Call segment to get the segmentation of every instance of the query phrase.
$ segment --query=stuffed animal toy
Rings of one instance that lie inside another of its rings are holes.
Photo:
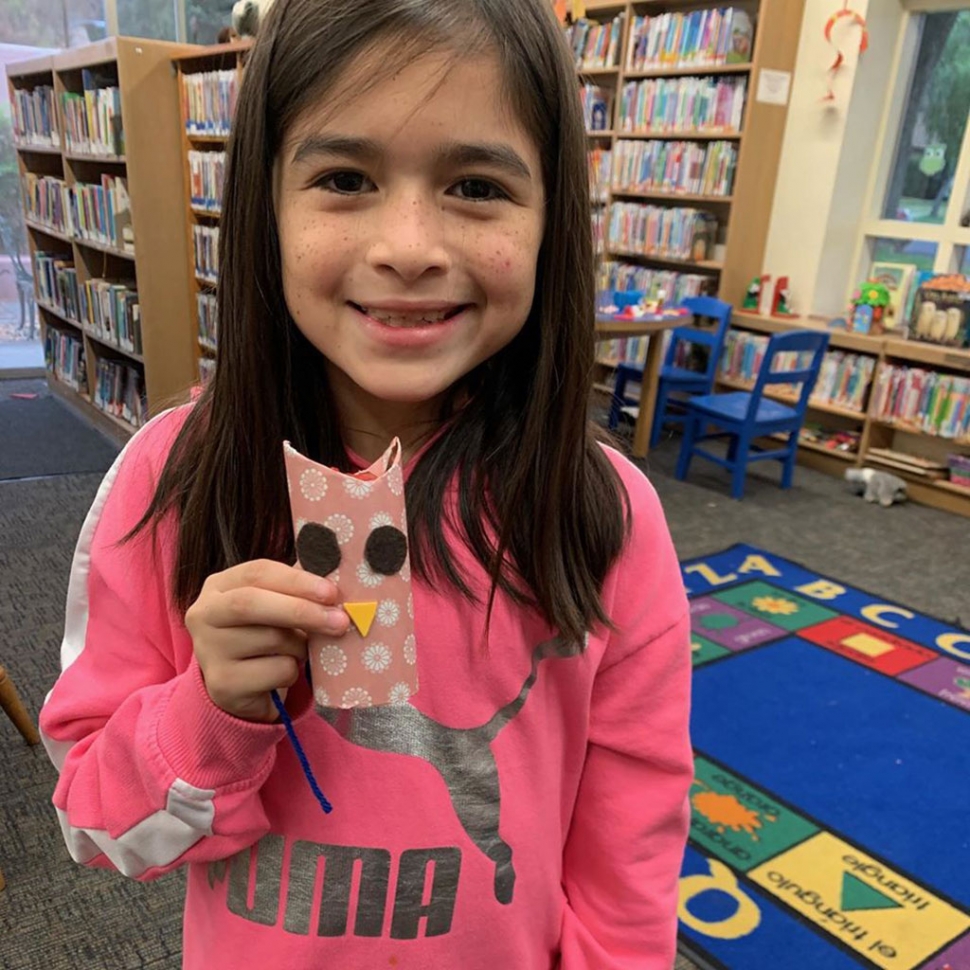
[[[275,0],[237,0],[232,7],[232,26],[239,37],[255,37],[260,25],[268,14]]]
[[[854,494],[863,495],[867,502],[877,502],[884,507],[888,507],[897,502],[906,501],[906,482],[898,477],[888,473],[869,468],[858,469],[850,468],[845,471],[845,478],[849,483]]]

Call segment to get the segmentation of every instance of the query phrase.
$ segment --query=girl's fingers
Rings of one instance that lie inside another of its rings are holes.
[[[242,563],[209,577],[207,581],[215,591],[226,592],[238,588],[253,587],[302,598],[327,605],[337,604],[338,591],[334,583],[300,568],[271,560],[262,559]]]
[[[307,658],[306,636],[300,632],[260,626],[228,628],[218,634],[221,644],[220,655],[233,662],[264,656],[280,655],[293,657],[302,663]]]
[[[204,607],[204,619],[210,626],[220,628],[251,626],[272,627],[338,636],[346,632],[350,621],[344,611],[297,595],[291,595],[258,587],[236,587],[209,598]]]

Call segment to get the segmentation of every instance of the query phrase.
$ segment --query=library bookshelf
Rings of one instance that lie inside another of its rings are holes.
[[[970,517],[970,489],[905,468],[909,455],[933,464],[945,463],[948,453],[970,455],[970,439],[948,439],[880,416],[876,413],[874,388],[883,368],[895,366],[909,366],[960,376],[970,375],[970,349],[957,349],[887,336],[872,336],[827,329],[823,322],[814,318],[779,319],[736,310],[732,315],[731,328],[768,335],[813,327],[826,330],[830,334],[829,349],[872,357],[874,361],[874,370],[863,408],[855,410],[815,401],[809,403],[809,420],[835,430],[852,429],[860,434],[858,451],[851,453],[834,451],[812,442],[800,442],[798,459],[803,464],[842,478],[847,467],[873,467],[887,471],[906,480],[909,497],[918,502]],[[721,389],[748,388],[743,381],[719,379]]]
[[[620,264],[699,277],[690,293],[704,292],[739,306],[750,280],[761,272],[788,109],[786,104],[765,103],[756,97],[762,71],[794,72],[805,0],[586,0],[586,19],[603,24],[623,16],[615,66],[588,68],[581,64],[577,69],[581,83],[597,85],[610,93],[611,101],[606,130],[587,131],[589,149],[609,151],[613,162],[608,185],[593,207],[604,221],[604,244],[600,249],[600,288],[609,288],[609,264]],[[745,11],[754,23],[754,41],[749,62],[633,70],[628,60],[634,17],[653,17],[668,13],[686,15],[700,10],[730,7]],[[631,83],[669,78],[743,79],[747,87],[740,127],[732,128],[670,130],[636,129],[621,117],[622,91]],[[680,142],[703,148],[722,141],[732,146],[736,159],[731,189],[720,194],[699,194],[664,188],[632,189],[618,179],[620,153],[648,142]],[[609,244],[609,216],[617,203],[637,203],[664,208],[689,207],[711,214],[717,221],[717,243],[705,259],[677,259],[652,251],[638,251]],[[612,373],[610,355],[601,354],[596,366],[596,388],[602,391],[611,387]]]
[[[184,272],[191,294],[195,367],[200,380],[205,380],[214,369],[218,335],[214,331],[214,306],[217,284],[217,265],[212,266],[210,257],[217,257],[218,245],[215,241],[220,221],[221,184],[202,177],[202,171],[211,176],[216,165],[223,171],[235,97],[252,41],[242,40],[236,42],[201,47],[173,59],[178,88],[180,165],[183,176],[183,192],[179,203],[183,211],[186,236],[186,260]],[[216,71],[232,76],[233,84],[224,84],[223,93],[233,92],[225,111],[210,125],[199,119],[198,103],[193,99],[190,87],[203,76],[212,76]],[[200,248],[207,241],[211,247],[208,254],[200,253]]]
[[[737,157],[731,194],[715,195],[686,194],[678,191],[628,191],[611,180],[606,198],[607,213],[615,202],[642,200],[658,206],[691,206],[710,211],[718,220],[717,256],[699,261],[666,259],[652,253],[613,249],[607,244],[602,255],[609,259],[661,267],[671,266],[710,277],[708,293],[739,305],[751,278],[761,273],[788,106],[761,102],[756,96],[762,71],[793,72],[805,0],[586,0],[586,18],[604,24],[622,15],[623,22],[615,67],[577,68],[580,80],[605,88],[613,95],[607,130],[587,132],[590,148],[609,149],[615,162],[619,143],[665,141],[708,143],[721,140],[736,144]],[[756,25],[750,62],[706,66],[694,65],[633,71],[627,61],[633,18],[729,7],[747,11]],[[628,130],[620,116],[622,91],[628,83],[656,78],[746,78],[747,88],[741,125],[739,129],[685,130]]]
[[[180,180],[171,177],[180,167],[176,83],[170,59],[192,46],[124,37],[117,37],[6,66],[10,99],[51,88],[50,117],[52,131],[46,138],[20,132],[15,144],[24,195],[24,209],[50,388],[118,441],[126,441],[138,423],[182,396],[196,379],[190,296],[184,271],[186,256]],[[96,325],[78,315],[73,301],[45,299],[38,273],[38,254],[71,271],[80,290],[91,281],[128,285],[137,292],[136,326],[141,340],[132,340],[133,332]],[[65,192],[95,192],[122,179],[125,189],[104,190],[99,228],[109,234],[89,230],[99,217],[84,213],[77,222],[36,209],[36,200],[28,204],[28,186],[44,176],[63,181]],[[92,90],[94,102],[88,104],[88,122],[107,131],[109,144],[79,143],[68,113],[67,102]],[[111,374],[120,373],[142,404],[137,413],[120,407],[108,388]],[[51,348],[71,349],[60,361]],[[113,108],[106,108],[98,99],[115,97]]]

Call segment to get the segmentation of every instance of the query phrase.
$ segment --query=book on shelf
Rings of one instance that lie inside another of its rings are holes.
[[[902,429],[970,443],[970,377],[954,375],[916,367],[887,365],[880,368],[874,386],[871,413],[874,419],[890,423]]]
[[[92,403],[101,410],[137,428],[144,424],[147,408],[143,375],[136,366],[102,357],[96,359],[95,384]]]
[[[712,284],[710,276],[646,267],[620,261],[607,260],[602,262],[597,271],[597,292],[604,295],[604,301],[611,304],[613,291],[629,292],[634,291],[642,292],[646,300],[656,300],[663,306],[677,306],[688,297],[708,294]]]
[[[198,359],[198,363],[200,383],[204,385],[211,379],[215,372],[216,362],[213,358],[203,356]]]
[[[196,294],[197,306],[198,337],[200,344],[214,351],[218,345],[217,320],[217,298],[214,294],[206,293],[200,293]]]
[[[613,188],[618,191],[656,192],[674,195],[679,193],[712,196],[727,196],[731,194],[737,159],[737,148],[732,142],[714,141],[706,144],[697,142],[671,140],[619,141],[615,145],[613,167]]]
[[[66,151],[94,155],[109,155],[120,156],[125,154],[125,144],[122,120],[120,91],[115,78],[84,68],[82,72],[82,93],[66,91],[62,95],[62,106],[64,117],[64,139]]]
[[[611,92],[604,88],[590,84],[585,84],[581,89],[581,102],[584,114],[585,127],[587,131],[606,131],[610,129],[611,107]]]
[[[56,379],[80,393],[87,394],[85,353],[83,343],[80,337],[48,325],[45,330],[44,346],[45,364],[47,369]]]
[[[223,191],[226,161],[226,153],[222,151],[206,151],[189,150],[188,156],[190,179],[190,198],[193,207],[219,213]]]
[[[186,129],[189,134],[229,136],[236,105],[238,84],[237,71],[230,69],[183,75],[182,96]]]
[[[102,341],[130,353],[142,354],[140,318],[140,309],[136,287],[133,280],[92,279],[85,282],[80,291],[80,319],[88,325],[93,335]]]
[[[739,132],[742,126],[747,90],[747,77],[715,76],[689,77],[655,78],[625,83],[620,94],[618,128],[624,133],[653,132]]]
[[[63,235],[72,235],[71,216],[71,192],[65,180],[51,176],[26,172],[21,175],[21,186],[24,209],[28,219]]]
[[[54,90],[51,85],[37,85],[32,88],[13,88],[11,103],[13,133],[15,140],[23,145],[51,148],[60,148],[60,137],[58,129]]]
[[[206,226],[193,226],[193,240],[196,276],[208,280],[215,281],[218,276],[219,228]]]
[[[702,261],[711,258],[717,234],[717,220],[712,214],[690,207],[668,207],[619,202],[611,204],[607,241],[609,250],[682,260]]]
[[[611,150],[597,147],[589,150],[588,155],[590,190],[591,202],[596,203],[603,203],[608,202],[612,168],[612,154]]]
[[[69,189],[70,208],[72,233],[80,239],[96,242],[129,253],[135,253],[135,244],[127,183],[125,178],[103,174],[100,183],[77,183]]]
[[[566,38],[574,57],[575,65],[578,70],[595,70],[618,66],[618,58],[624,20],[625,15],[621,14],[605,24],[581,18],[565,28]]]
[[[749,63],[752,57],[754,28],[750,15],[741,8],[710,8],[686,12],[670,12],[649,16],[634,16],[628,40],[626,62],[628,71],[640,71],[722,66],[726,64]]]
[[[56,253],[50,253],[38,250],[33,255],[33,274],[37,295],[41,301],[49,307],[53,307],[69,320],[77,322],[79,318],[79,306],[77,274],[72,258]]]
[[[824,356],[817,380],[811,392],[810,399],[813,404],[837,407],[863,415],[875,372],[875,358],[869,355],[848,353],[837,350],[828,350]],[[756,381],[763,363],[769,340],[767,335],[732,329],[727,332],[718,371],[719,377],[728,381],[752,384]],[[789,371],[808,366],[812,354],[793,352],[775,355],[773,371]],[[774,384],[765,393],[795,395],[799,393],[801,385]]]

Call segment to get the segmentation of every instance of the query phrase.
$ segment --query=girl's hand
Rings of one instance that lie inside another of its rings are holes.
[[[343,635],[350,624],[346,612],[336,606],[338,591],[333,583],[304,570],[271,560],[257,560],[243,563],[208,577],[196,601],[186,612],[185,620],[210,698],[218,707],[230,714],[249,721],[272,723],[278,715],[269,692],[277,688],[281,695],[300,678],[307,657],[306,634]]]

